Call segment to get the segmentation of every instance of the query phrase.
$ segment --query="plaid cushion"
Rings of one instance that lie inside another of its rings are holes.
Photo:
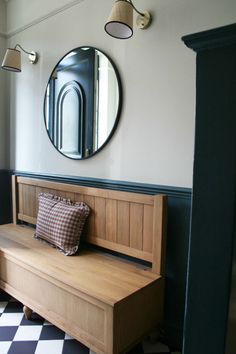
[[[84,202],[77,202],[73,203],[69,200],[64,199],[54,195],[45,193],[41,193],[39,196],[39,205],[36,228],[35,237],[45,240],[55,247],[59,248],[65,255],[71,255],[77,252],[79,246],[80,238],[87,216],[88,217],[90,209]]]

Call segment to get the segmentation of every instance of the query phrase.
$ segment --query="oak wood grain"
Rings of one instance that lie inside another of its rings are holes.
[[[0,225],[0,287],[25,304],[25,309],[32,309],[87,346],[98,354],[120,354],[126,351],[153,328],[161,323],[163,312],[164,292],[166,213],[166,196],[155,196],[91,188],[31,178],[12,176],[13,224]],[[89,205],[91,212],[85,227],[83,239],[87,242],[97,246],[152,263],[152,267],[141,266],[133,260],[129,260],[95,249],[81,249],[79,253],[68,258],[49,245],[34,239],[34,228],[23,225],[16,225],[19,220],[33,225],[37,223],[38,201],[38,193],[50,193],[75,201],[83,201]]]
[[[104,247],[110,250],[151,262],[156,265],[154,270],[158,273],[161,269],[161,256],[163,252],[162,245],[166,244],[161,240],[165,238],[164,224],[166,222],[162,220],[165,214],[165,199],[163,195],[154,196],[93,188],[23,177],[16,177],[15,186],[15,195],[18,195],[18,203],[16,203],[16,208],[18,205],[18,219],[32,224],[36,224],[38,207],[38,194],[43,192],[55,194],[63,198],[68,198],[72,201],[84,201],[90,208],[91,212],[86,224],[82,239],[94,245]]]

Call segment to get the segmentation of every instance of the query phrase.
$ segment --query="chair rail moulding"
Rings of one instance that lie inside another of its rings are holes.
[[[97,178],[90,177],[72,176],[54,174],[40,173],[29,172],[16,170],[9,170],[10,174],[13,174],[17,176],[29,177],[36,178],[45,179],[58,182],[67,183],[80,184],[86,186],[98,188],[111,189],[117,190],[137,193],[154,194],[165,194],[171,197],[173,197],[190,200],[192,192],[191,188],[168,186],[159,185],[147,183],[114,180]]]

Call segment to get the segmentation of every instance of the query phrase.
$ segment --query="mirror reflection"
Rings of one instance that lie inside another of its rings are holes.
[[[120,113],[121,105],[121,86],[119,76],[117,70],[112,62],[104,53],[97,49],[92,47],[79,47],[66,54],[59,62],[54,69],[49,79],[45,94],[44,105],[45,124],[49,136],[53,144],[59,152],[68,157],[74,159],[84,159],[92,156],[102,148],[110,139],[117,125]]]

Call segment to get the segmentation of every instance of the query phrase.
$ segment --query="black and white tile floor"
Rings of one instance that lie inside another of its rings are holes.
[[[34,312],[31,321],[25,319],[23,312],[23,305],[0,290],[0,353],[3,354],[89,354],[89,349],[53,325],[48,322]],[[152,344],[148,340],[132,349],[128,354],[138,354],[147,353],[151,354],[164,353],[172,353],[166,345],[159,343]],[[175,354],[181,354],[176,352],[175,352]]]

